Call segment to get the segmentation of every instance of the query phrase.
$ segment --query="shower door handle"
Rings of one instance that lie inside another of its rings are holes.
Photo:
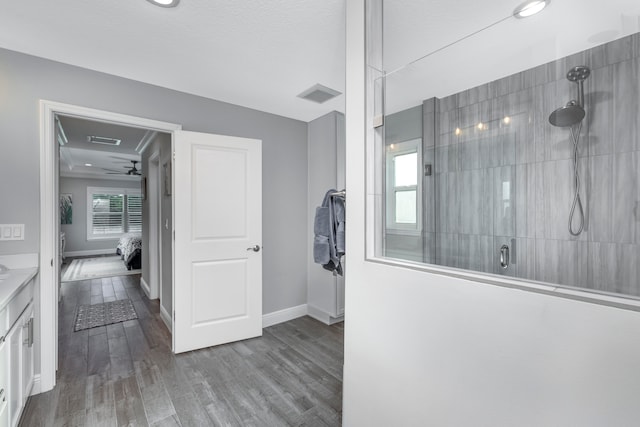
[[[500,251],[500,264],[503,269],[507,269],[509,265],[510,260],[509,259],[509,246],[505,244],[501,246]]]

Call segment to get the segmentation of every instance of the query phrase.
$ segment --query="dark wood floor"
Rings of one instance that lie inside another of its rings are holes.
[[[173,356],[170,350],[170,334],[160,318],[158,302],[147,300],[139,286],[139,275],[67,283],[62,284],[63,299],[59,308],[59,360],[58,383],[54,390],[29,398],[20,426],[337,426],[341,424],[342,400],[343,324],[327,326],[307,316],[264,329],[262,337]],[[132,298],[139,319],[73,333],[73,323],[77,305],[101,303],[124,298]]]

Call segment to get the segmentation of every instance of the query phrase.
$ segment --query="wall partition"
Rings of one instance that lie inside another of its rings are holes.
[[[384,1],[384,14],[370,16],[383,30],[384,37],[369,37],[369,85],[374,97],[369,106],[373,119],[369,151],[376,164],[369,183],[369,192],[375,195],[376,256],[478,272],[632,298],[640,297],[640,106],[640,5],[633,1],[615,1],[588,7],[576,0],[549,3],[540,13],[524,18],[517,17],[512,2],[470,3],[461,9],[430,3],[428,13],[406,8],[397,0]]]

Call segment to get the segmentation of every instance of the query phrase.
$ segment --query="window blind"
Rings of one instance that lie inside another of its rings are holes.
[[[120,194],[102,194],[94,193],[92,196],[92,233],[95,235],[104,235],[122,233],[124,232],[124,195]]]

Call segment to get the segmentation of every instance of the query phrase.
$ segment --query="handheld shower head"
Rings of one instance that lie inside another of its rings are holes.
[[[585,116],[585,110],[575,101],[570,101],[566,106],[558,108],[550,114],[549,121],[553,126],[560,127],[569,127],[577,124],[581,122]]]
[[[569,127],[573,143],[573,155],[574,185],[575,189],[573,202],[570,210],[568,226],[569,232],[572,236],[577,236],[583,231],[584,223],[584,213],[580,196],[580,182],[578,168],[578,149],[580,133],[582,125],[582,121],[586,115],[584,107],[584,93],[583,82],[590,74],[590,69],[585,66],[576,66],[569,70],[566,76],[569,81],[575,82],[578,86],[578,95],[577,100],[573,100],[569,102],[563,107],[557,109],[550,114],[549,121],[553,126],[560,127]],[[573,222],[576,207],[580,217],[580,221],[577,230],[574,231]]]

